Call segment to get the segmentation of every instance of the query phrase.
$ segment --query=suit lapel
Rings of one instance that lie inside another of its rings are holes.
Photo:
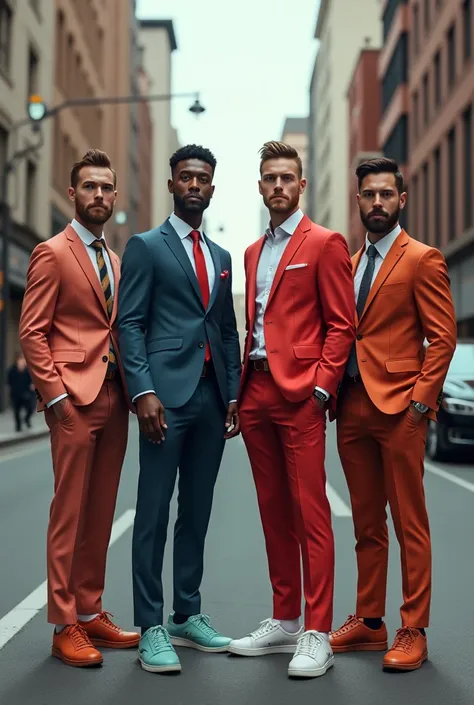
[[[365,246],[363,246],[355,255],[352,260],[352,271],[353,277],[354,279],[363,254],[365,250]],[[356,307],[355,314],[355,319],[357,325],[359,319],[358,318],[357,308]]]
[[[306,238],[306,233],[311,229],[311,224],[308,218],[304,216],[297,228],[291,237],[286,247],[278,265],[268,299],[267,308],[276,291],[285,269],[288,265]]]
[[[98,277],[88,253],[84,244],[71,225],[67,225],[65,232],[66,236],[69,242],[69,246],[90,283],[106,316],[108,317],[104,293]]]
[[[208,247],[213,261],[215,274],[214,286],[210,294],[209,304],[207,310],[209,311],[214,304],[218,293],[220,284],[221,264],[220,258],[219,251],[216,245],[212,242],[204,235],[205,241]]]
[[[117,314],[118,298],[118,291],[120,275],[120,266],[117,257],[109,251],[109,255],[112,265],[114,280],[114,289],[113,306],[111,318],[111,324],[114,322]]]
[[[195,274],[188,256],[178,235],[174,229],[167,220],[161,228],[162,232],[166,235],[165,241],[168,246],[180,264],[188,278],[194,290],[202,305],[203,305],[201,292],[198,280]]]
[[[251,326],[253,326],[255,315],[256,291],[256,283],[258,263],[265,243],[265,236],[264,236],[254,244],[248,252],[247,259],[248,264],[247,265],[246,277],[247,287],[248,317]]]
[[[394,268],[402,258],[406,250],[409,241],[409,237],[403,229],[402,231],[395,241],[387,254],[377,275],[372,285],[363,311],[360,318],[362,320],[380,289],[380,288]]]

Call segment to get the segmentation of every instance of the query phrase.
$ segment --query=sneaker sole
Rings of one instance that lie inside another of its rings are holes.
[[[223,653],[228,651],[228,646],[212,647],[207,647],[199,644],[190,640],[178,637],[170,637],[171,643],[175,646],[179,646],[187,648],[191,648],[202,652],[209,653]]]
[[[372,651],[387,651],[388,647],[388,642],[377,642],[373,643],[361,643],[349,645],[339,646],[335,645],[331,643],[331,646],[333,653],[345,653],[349,652]]]
[[[236,655],[252,657],[284,653],[294,654],[297,644],[292,645],[286,645],[253,649],[236,647],[230,646],[226,648],[228,652]]]
[[[155,666],[146,664],[140,657],[139,661],[143,670],[153,673],[179,672],[181,672],[181,664],[170,665],[162,666]]]
[[[318,677],[323,675],[333,666],[334,662],[334,657],[333,657],[327,661],[325,665],[319,668],[315,669],[308,670],[304,669],[294,669],[288,668],[288,676],[292,678],[311,678]]]
[[[99,660],[91,662],[90,660],[84,661],[79,661],[67,659],[62,653],[59,649],[52,648],[52,656],[62,661],[66,664],[73,667],[85,668],[92,667],[97,667],[102,666],[103,662],[103,657]]]
[[[139,639],[135,639],[134,641],[122,642],[118,642],[108,641],[104,640],[90,639],[92,644],[96,647],[108,648],[113,649],[127,649],[137,647],[139,643]]]
[[[419,669],[428,658],[428,654],[429,653],[425,652],[422,657],[419,661],[413,664],[407,665],[395,665],[383,664],[383,671],[394,672],[401,671],[405,672],[412,671]]]

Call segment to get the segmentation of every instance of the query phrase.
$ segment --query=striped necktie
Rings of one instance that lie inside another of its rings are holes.
[[[113,307],[113,298],[110,280],[104,256],[104,244],[102,240],[96,240],[91,245],[96,251],[96,255],[100,280],[106,304],[109,319],[111,318]],[[110,341],[109,356],[109,360],[107,372],[107,377],[112,376],[117,367],[115,352],[114,352],[112,340]]]

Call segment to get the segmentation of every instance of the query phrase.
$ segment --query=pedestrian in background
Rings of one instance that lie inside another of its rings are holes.
[[[31,429],[31,418],[34,408],[34,387],[23,354],[19,351],[15,357],[15,361],[8,371],[7,383],[10,389],[10,398],[15,420],[15,428],[16,432],[21,432],[23,420],[27,427]],[[24,417],[22,420],[21,413],[24,410]]]

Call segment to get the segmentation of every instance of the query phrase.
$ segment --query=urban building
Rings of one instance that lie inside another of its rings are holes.
[[[357,57],[366,37],[370,40],[372,46],[377,48],[381,45],[380,0],[361,0],[355,3],[344,0],[321,0],[316,26],[315,35],[319,45],[310,87],[309,161],[311,166],[309,197],[310,197],[309,211],[314,219],[322,225],[346,234],[348,223],[348,202],[346,196],[348,165],[348,154],[347,145],[349,132],[346,95],[351,74]]]
[[[139,104],[138,117],[138,180],[139,194],[137,232],[145,232],[152,228],[152,210],[151,206],[153,197],[152,163],[153,129],[150,106],[144,101]],[[139,90],[141,95],[145,97],[149,95],[149,78],[143,66],[143,60],[138,72]]]
[[[447,260],[457,315],[460,337],[474,336],[474,131],[474,12],[472,0],[427,0],[422,2],[412,0],[409,7],[411,14],[409,84],[409,232],[420,240],[441,249]]]
[[[378,71],[379,49],[369,48],[368,41],[365,48],[361,49],[350,81],[347,93],[347,104],[349,129],[348,150],[348,192],[349,196],[348,207],[348,224],[346,229],[350,251],[352,255],[364,244],[365,230],[361,222],[357,200],[358,185],[355,172],[360,163],[364,160],[380,156],[378,140],[378,132],[381,110],[381,97],[380,84],[378,80]]]
[[[72,0],[55,0],[56,10],[55,27],[56,39],[54,103],[58,105],[73,98],[93,99],[136,96],[140,96],[139,75],[141,56],[134,2],[127,0],[84,0],[79,3]],[[122,104],[73,107],[60,111],[55,118],[53,153],[54,168],[51,189],[51,232],[55,233],[61,230],[73,215],[72,206],[67,197],[70,170],[73,163],[91,148],[103,149],[108,153],[117,172],[117,186],[118,194],[115,215],[106,226],[107,239],[112,248],[121,253],[128,237],[138,228],[138,208],[144,208],[139,190],[139,179],[135,178],[139,171],[139,116],[140,107],[138,103],[120,103]]]
[[[154,226],[161,224],[169,215],[173,208],[172,198],[168,191],[167,185],[170,174],[169,159],[171,155],[179,146],[177,132],[171,124],[171,100],[157,100],[150,103],[151,117],[153,126],[152,167],[153,197],[152,204],[152,222]],[[144,67],[149,77],[151,94],[159,96],[166,96],[171,94],[171,55],[177,48],[177,44],[172,20],[162,19],[140,19],[140,41],[144,48]]]
[[[6,286],[3,291],[0,308],[0,410],[5,407],[6,399],[4,382],[6,371],[18,349],[17,332],[30,254],[37,244],[49,236],[50,228],[48,206],[51,175],[51,125],[46,122],[36,134],[28,125],[16,130],[15,124],[27,118],[27,102],[30,95],[39,94],[48,105],[52,100],[52,79],[54,6],[48,2],[0,0],[0,204],[3,216],[6,199],[10,212],[8,235]],[[0,281],[3,281],[3,247],[6,219],[2,217],[0,228]],[[32,149],[14,162],[14,167],[7,178],[5,174],[6,165],[16,153]]]
[[[303,169],[303,176],[306,178],[308,167],[308,117],[287,117],[282,132],[281,141],[285,142],[296,149],[302,161]],[[307,191],[305,191],[300,200],[301,209],[306,213],[307,205]]]

